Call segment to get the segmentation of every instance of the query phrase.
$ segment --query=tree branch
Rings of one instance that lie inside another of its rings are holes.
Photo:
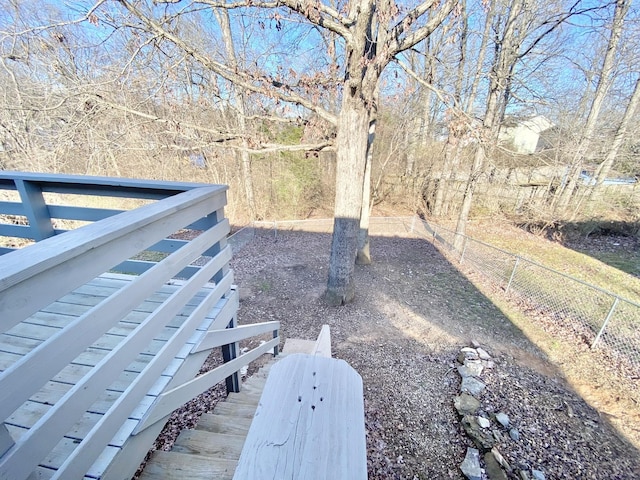
[[[276,98],[286,102],[300,105],[314,112],[326,121],[332,124],[337,124],[336,116],[308,99],[292,92],[283,92],[290,86],[278,81],[264,77],[256,78],[244,72],[235,71],[223,64],[201,54],[179,37],[168,31],[159,24],[145,15],[127,0],[120,0],[121,4],[131,13],[137,17],[144,25],[158,35],[173,43],[187,54],[218,75],[250,91]],[[253,81],[260,81],[267,85],[260,86],[255,85]]]
[[[210,0],[200,0],[200,3],[205,4],[213,8],[220,8],[231,9],[252,7],[257,8],[276,9],[284,6],[301,15],[306,18],[309,22],[327,29],[347,39],[351,34],[347,27],[351,24],[350,20],[340,15],[338,11],[320,2],[309,3],[305,3],[294,0],[264,1],[253,1],[253,0],[238,2],[222,2]],[[176,3],[170,0],[163,0],[156,3]]]
[[[116,103],[104,99],[101,95],[94,94],[90,96],[99,102],[99,103],[124,112],[159,123],[170,124],[176,124],[199,131],[208,133],[222,137],[219,138],[213,141],[219,143],[243,137],[243,134],[235,134],[222,132],[187,122],[171,120],[147,113]]]
[[[251,154],[261,154],[286,151],[290,152],[297,151],[317,152],[326,151],[335,151],[335,147],[333,143],[334,142],[326,141],[321,143],[313,144],[283,145],[279,144],[261,144],[261,148],[256,149],[252,148],[246,148],[239,145],[229,144],[227,147],[238,150],[244,150]]]
[[[408,27],[429,10],[436,1],[424,2],[406,15],[390,32],[390,51],[392,56],[407,49],[411,48],[421,41],[428,37],[447,17],[457,3],[457,0],[447,0],[439,8],[435,15],[431,17],[425,25],[416,29],[400,41],[400,37]]]

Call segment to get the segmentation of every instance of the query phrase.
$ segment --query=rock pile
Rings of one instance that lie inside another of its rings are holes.
[[[527,470],[512,467],[502,455],[496,445],[504,442],[508,438],[515,442],[519,442],[520,434],[518,428],[512,425],[509,417],[506,413],[489,411],[482,404],[482,394],[487,387],[482,381],[482,374],[485,369],[494,369],[496,365],[494,360],[489,353],[474,341],[471,347],[462,348],[458,357],[459,364],[457,369],[461,379],[460,393],[454,399],[454,406],[460,416],[460,422],[468,438],[472,440],[476,448],[468,447],[464,461],[460,465],[460,469],[469,480],[506,480],[510,478],[517,478],[523,480],[546,480],[543,472],[535,469]]]

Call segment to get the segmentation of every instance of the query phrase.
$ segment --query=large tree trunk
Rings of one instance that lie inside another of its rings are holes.
[[[460,211],[458,215],[454,240],[454,249],[458,251],[462,249],[467,222],[473,202],[473,197],[479,176],[480,176],[484,164],[485,150],[483,144],[479,143],[475,154],[471,173],[467,182]]]
[[[356,259],[356,264],[367,265],[371,263],[369,233],[370,217],[372,208],[371,195],[371,180],[372,158],[372,147],[375,136],[376,122],[377,111],[371,115],[374,117],[370,123],[367,147],[367,154],[363,187],[363,195],[362,208],[360,222],[360,227],[358,235],[358,247]]]
[[[349,302],[353,299],[355,292],[353,275],[358,241],[366,161],[370,113],[370,109],[360,95],[359,91],[353,92],[345,91],[339,116],[336,141],[336,183],[334,221],[334,230],[332,240],[327,288],[325,299],[330,305],[341,305]]]

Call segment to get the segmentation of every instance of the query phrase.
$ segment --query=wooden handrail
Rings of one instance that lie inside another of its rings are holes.
[[[30,221],[39,223],[36,244],[0,256],[0,333],[23,327],[22,321],[118,265],[140,269],[142,275],[114,277],[121,285],[82,312],[53,328],[20,357],[13,355],[0,375],[0,478],[26,479],[114,380],[133,363],[142,368],[57,468],[52,478],[81,478],[115,437],[157,430],[169,412],[220,381],[236,374],[243,366],[279,344],[279,322],[242,327],[230,332],[224,327],[235,326],[238,301],[229,264],[232,249],[225,244],[230,225],[221,212],[226,202],[226,187],[218,186],[0,172],[0,189],[18,189],[31,204],[20,210],[12,202],[0,202],[0,211],[26,212]],[[17,438],[3,423],[26,403],[34,403],[33,396],[63,369],[90,351],[96,361],[59,399],[43,408],[43,415],[21,429]],[[160,199],[131,211],[77,207],[48,206],[41,202],[43,191]],[[195,358],[203,360],[213,346],[228,347],[245,338],[276,330],[275,338],[237,358],[227,356],[228,362],[193,380]],[[119,323],[138,305],[170,281],[172,293],[136,323]],[[60,235],[60,230],[48,229],[47,218],[55,214],[96,222]],[[132,257],[147,248],[166,253],[158,261],[132,262]],[[97,357],[94,342],[113,335],[114,327],[118,332],[118,341]],[[203,231],[191,240],[166,238],[184,227]],[[138,358],[150,344],[155,344],[153,357],[139,363]],[[189,302],[195,305],[174,322]],[[193,355],[191,366],[183,371],[182,366]],[[184,275],[185,280],[173,281],[176,275]],[[125,457],[137,458],[143,451]]]

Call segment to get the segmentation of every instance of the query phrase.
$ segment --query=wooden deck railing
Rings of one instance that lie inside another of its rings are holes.
[[[236,320],[238,301],[229,264],[231,251],[225,240],[230,227],[222,212],[226,201],[226,186],[0,172],[0,189],[19,191],[21,201],[0,201],[1,236],[29,238],[38,242],[22,249],[4,248],[0,263],[0,479],[25,479],[35,471],[42,478],[123,478],[132,474],[172,411],[225,378],[228,390],[239,390],[237,371],[270,349],[277,353],[279,322],[237,327]],[[130,211],[47,204],[43,192],[152,199],[156,201]],[[120,286],[76,314],[46,315],[46,326],[40,311],[56,302],[66,305],[72,295],[83,295],[82,286],[111,274]],[[213,347],[221,347],[225,363],[197,377],[198,370]],[[238,357],[239,341],[265,332],[274,338]],[[55,218],[94,222],[69,232],[54,228]],[[164,289],[165,295],[142,318],[137,307]],[[73,367],[82,371],[72,383],[59,380],[61,373]],[[39,325],[48,333],[25,340],[25,324],[31,331]],[[42,412],[30,423],[20,424],[23,410]],[[15,225],[15,216],[26,217],[28,225]],[[124,377],[129,380],[120,388],[109,387]],[[45,399],[52,389],[59,393],[53,402]],[[154,258],[147,252],[162,252]],[[101,401],[102,410],[92,406]],[[114,272],[133,274],[117,276]]]

